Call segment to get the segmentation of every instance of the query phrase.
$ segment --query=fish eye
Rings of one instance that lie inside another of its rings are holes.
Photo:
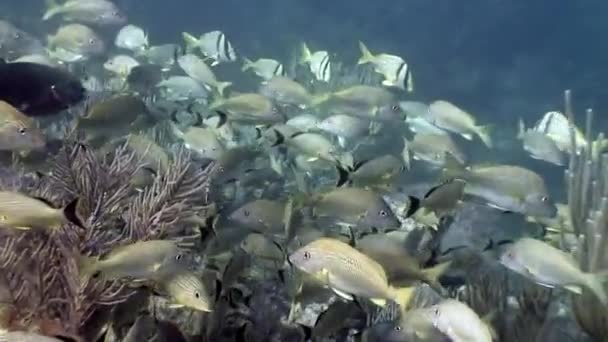
[[[305,251],[303,255],[305,260],[309,260],[311,257],[310,252],[306,251]]]
[[[21,38],[21,34],[17,32],[14,34],[14,39],[19,39]]]
[[[543,202],[547,202],[548,201],[548,197],[547,196],[543,196],[542,198],[541,196],[541,201]]]
[[[402,329],[400,325],[396,325],[394,328],[395,331],[401,331],[401,329]]]
[[[180,260],[181,260],[183,256],[181,255],[183,254],[177,254],[175,258],[175,259],[179,261]]]
[[[199,292],[195,292],[194,295],[196,299],[199,299],[200,297],[200,293]]]
[[[435,308],[433,311],[434,316],[435,315],[439,315],[439,308]]]
[[[89,45],[94,45],[95,41],[95,39],[94,38],[90,38],[89,41]]]
[[[244,210],[243,214],[244,214],[245,217],[249,217],[250,216],[250,212],[248,210]]]
[[[391,109],[396,112],[399,110],[399,106],[397,105],[393,105],[392,104]]]
[[[21,135],[25,135],[27,131],[25,127],[20,127],[18,131]]]
[[[389,214],[384,210],[380,210],[379,213],[380,216],[385,217]]]

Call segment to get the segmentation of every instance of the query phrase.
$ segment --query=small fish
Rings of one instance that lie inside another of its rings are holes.
[[[273,103],[273,102],[266,97],[262,95],[254,93],[244,93],[224,99],[220,99],[208,106],[210,110],[221,111],[217,114],[221,116],[226,116],[226,119],[233,121],[258,124],[282,122],[286,120],[283,115]]]
[[[190,49],[198,47],[203,55],[213,60],[211,66],[214,66],[220,63],[233,62],[237,59],[236,53],[230,42],[226,37],[225,34],[220,31],[212,31],[201,35],[198,39],[190,34],[185,32],[182,35],[186,44]]]
[[[306,43],[302,43],[301,49],[301,53],[300,64],[308,63],[311,72],[318,81],[329,82],[331,78],[331,64],[328,51],[321,51],[311,52]]]
[[[560,166],[566,165],[565,154],[560,150],[555,141],[543,133],[533,130],[526,130],[525,125],[521,118],[519,121],[519,129],[517,138],[522,140],[524,150],[528,152],[532,158],[545,161]]]
[[[288,146],[295,149],[308,157],[308,161],[322,160],[347,167],[353,167],[353,155],[349,152],[341,151],[339,147],[337,146],[324,136],[320,134],[312,132],[298,132],[287,137],[283,136],[279,131],[275,130],[274,131],[277,136],[277,144],[284,143]]]
[[[494,329],[478,316],[468,305],[453,299],[448,299],[426,308],[415,309],[407,312],[400,320],[400,325],[413,333],[417,341],[444,341],[446,336],[450,341],[465,342],[491,342],[495,336]],[[438,335],[437,332],[444,335]]]
[[[134,151],[138,157],[141,163],[145,164],[149,168],[153,169],[157,174],[165,171],[169,168],[170,160],[169,154],[165,149],[160,146],[153,140],[142,134],[131,134],[127,136],[127,143],[128,148]]]
[[[111,72],[116,75],[125,78],[130,74],[133,68],[139,65],[139,62],[130,56],[126,55],[116,55],[107,60],[103,65],[104,69]]]
[[[337,185],[339,187],[348,184],[365,185],[382,183],[386,182],[390,182],[399,174],[404,171],[405,167],[402,160],[392,155],[382,155],[382,156],[356,163],[352,169],[348,170],[338,166],[339,179]]]
[[[451,262],[442,263],[431,268],[423,268],[424,260],[421,260],[407,250],[405,240],[400,236],[396,237],[391,234],[370,234],[356,240],[355,248],[376,261],[383,266],[391,282],[407,283],[411,283],[415,281],[423,281],[441,291],[442,287],[437,279],[445,273],[450,266]],[[399,260],[399,262],[394,261]]]
[[[147,35],[142,28],[132,25],[127,25],[121,28],[116,37],[114,43],[116,47],[126,49],[135,52],[142,52],[147,48],[149,44]]]
[[[205,285],[199,276],[193,272],[186,269],[182,269],[178,271],[169,273],[158,281],[162,290],[166,291],[174,302],[170,307],[177,308],[184,307],[204,312],[209,312],[213,311],[213,302],[212,298],[209,294]]]
[[[359,46],[362,55],[357,64],[365,64],[370,63],[374,65],[374,70],[378,73],[383,75],[385,79],[382,82],[383,85],[403,89],[412,92],[413,90],[413,83],[410,69],[407,63],[399,56],[388,54],[381,54],[373,55],[363,42],[359,42]]]
[[[197,81],[188,76],[172,76],[159,82],[156,86],[161,89],[163,97],[171,101],[179,101],[207,99],[209,95],[209,91]]]
[[[357,303],[350,301],[334,301],[326,310],[319,314],[315,322],[312,333],[314,341],[324,340],[341,333],[344,330],[349,330],[352,325],[358,321],[364,321],[366,316],[365,312],[362,309]]]
[[[313,129],[317,128],[320,123],[319,118],[312,114],[302,114],[293,117],[288,120],[286,124],[295,128],[301,131],[309,131]]]
[[[109,26],[120,25],[126,23],[126,18],[114,3],[108,0],[67,0],[63,3],[59,4],[54,0],[46,0],[46,4],[47,8],[42,19],[46,21],[58,15],[62,16],[65,21],[78,21],[98,25]]]
[[[278,263],[283,266],[285,259],[285,255],[283,249],[279,244],[263,234],[259,233],[251,233],[240,243],[240,247],[250,255],[259,259],[265,260]]]
[[[357,85],[332,93],[319,95],[313,98],[312,105],[317,106],[325,105],[331,112],[337,114],[348,114],[354,116],[377,121],[400,122],[404,119],[404,114],[394,94],[385,88],[365,85]]]
[[[42,149],[46,144],[46,139],[43,132],[36,126],[33,120],[8,103],[0,100],[0,150],[9,151],[25,151]]]
[[[604,284],[608,279],[604,274],[587,273],[582,271],[577,263],[572,256],[542,241],[530,238],[521,238],[511,245],[501,254],[500,261],[504,266],[513,271],[521,274],[539,284],[551,288],[558,287],[563,288],[578,294],[582,293],[582,288],[586,288],[596,295],[599,301],[605,306],[608,302],[608,296],[605,291]]]
[[[19,331],[10,331],[2,329],[0,331],[0,342],[47,342],[59,342],[72,341],[71,339],[65,338],[58,338],[41,335],[33,332]]]
[[[439,134],[428,134],[420,133],[415,135],[412,141],[408,141],[405,137],[403,138],[404,144],[402,155],[406,166],[409,168],[411,164],[411,159],[420,160],[428,163],[436,167],[440,167],[446,164],[446,156],[449,155],[460,164],[465,164],[468,158],[449,135]]]
[[[6,227],[15,229],[26,230],[33,228],[42,228],[57,229],[67,223],[71,223],[79,227],[84,229],[84,226],[76,211],[78,203],[78,199],[73,200],[64,208],[57,209],[48,201],[44,199],[31,197],[20,192],[4,191],[0,191],[0,225]]]
[[[214,129],[191,126],[184,131],[176,131],[179,138],[184,141],[184,146],[190,150],[194,151],[201,157],[206,159],[215,160],[219,159],[224,154],[226,150],[225,146],[221,143],[217,134]]]
[[[104,280],[113,280],[128,277],[140,280],[157,280],[163,277],[168,273],[173,273],[183,260],[185,252],[174,241],[166,240],[150,240],[146,241],[140,241],[117,247],[107,254],[101,257],[94,257],[82,256],[79,261],[79,267],[80,273],[83,278],[99,274]]]
[[[256,147],[248,146],[240,146],[238,147],[234,147],[226,150],[216,161],[218,172],[215,176],[214,180],[220,184],[221,184],[238,179],[243,174],[255,167],[255,162],[262,153]]]
[[[46,54],[39,53],[41,54],[35,54],[23,55],[18,58],[11,61],[10,63],[34,63],[43,65],[51,67],[57,67],[58,63],[49,56]]]
[[[235,223],[253,230],[255,231],[279,234],[284,231],[284,224],[283,219],[286,208],[285,202],[263,199],[258,199],[247,203],[237,209],[228,216],[228,219]]]
[[[161,67],[163,71],[168,71],[175,63],[176,58],[174,57],[179,50],[179,46],[175,44],[162,44],[164,45],[151,46],[147,49],[143,51],[139,52],[139,54],[147,59],[150,64],[153,64]]]
[[[218,81],[214,73],[211,69],[202,59],[195,55],[191,54],[188,54],[178,57],[177,61],[179,65],[186,74],[192,78],[200,82],[207,87],[211,87],[215,88],[220,96],[222,96],[224,89],[233,84],[230,82],[222,82]]]
[[[43,116],[56,114],[82,101],[86,95],[86,91],[79,79],[67,71],[61,69],[34,63],[4,63],[0,62],[0,99],[7,102],[28,116]]]
[[[467,140],[472,140],[474,135],[477,135],[487,147],[492,148],[492,140],[490,134],[490,126],[480,126],[476,124],[476,119],[469,113],[457,107],[453,104],[449,102],[441,100],[437,100],[429,105],[429,111],[427,116],[427,120],[438,127],[460,135]]]
[[[242,58],[244,62],[241,70],[244,72],[248,70],[251,70],[257,75],[265,80],[269,80],[276,76],[284,76],[284,69],[283,65],[279,62],[273,59],[261,58],[254,62],[246,58]]]
[[[86,115],[78,119],[77,127],[83,129],[89,129],[93,130],[105,127],[123,127],[131,125],[141,115],[147,115],[149,112],[146,104],[138,97],[126,94],[121,94],[105,99],[92,105]]]
[[[330,288],[341,297],[348,300],[353,300],[355,296],[369,299],[378,306],[386,306],[387,300],[392,300],[399,304],[404,312],[413,294],[413,288],[395,288],[389,285],[387,276],[382,266],[372,259],[349,245],[339,240],[328,238],[320,238],[300,248],[289,256],[289,262],[302,271],[312,275],[326,286]]]
[[[15,58],[31,54],[44,54],[45,50],[42,42],[27,32],[17,27],[9,21],[4,20],[0,20],[0,58],[4,58],[8,60],[14,60]]]
[[[313,215],[318,218],[326,217],[331,218],[336,218],[345,223],[370,228],[375,228],[381,230],[400,228],[401,224],[383,198],[375,191],[368,189],[353,187],[340,187],[324,193],[312,195],[312,201]]]
[[[127,77],[126,80],[130,90],[142,94],[149,94],[150,90],[154,88],[158,83],[162,81],[162,67],[158,65],[145,63],[133,67]]]
[[[82,60],[85,60],[92,56],[96,56],[102,54],[105,49],[105,45],[102,39],[90,28],[81,24],[69,24],[60,27],[54,35],[48,35],[48,41],[49,49],[54,50],[61,50],[76,55],[81,56]]]
[[[485,200],[489,206],[502,210],[515,212],[533,216],[555,217],[557,209],[549,194],[545,183],[542,177],[536,173],[523,167],[508,165],[482,166],[475,166],[465,169],[457,162],[450,162],[448,167],[444,171],[444,176],[449,179],[460,179],[466,182],[465,189],[465,194]]]
[[[535,125],[533,129],[538,132],[544,134],[554,141],[560,150],[572,153],[570,126],[570,122],[566,116],[560,112],[552,111],[544,114],[542,118]],[[575,142],[578,149],[587,146],[588,143],[583,133],[576,125],[574,128]]]
[[[306,88],[299,83],[285,76],[275,76],[267,81],[263,82],[259,90],[259,93],[275,101],[280,104],[297,106],[301,108],[307,108],[310,104],[312,100],[312,97]]]

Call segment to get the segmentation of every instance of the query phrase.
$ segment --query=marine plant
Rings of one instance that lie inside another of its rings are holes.
[[[190,164],[190,156],[182,151],[176,154],[172,163],[166,171],[157,175],[151,185],[141,191],[136,191],[130,184],[131,178],[144,166],[136,153],[129,151],[125,144],[106,156],[77,140],[65,141],[63,148],[50,162],[49,172],[32,182],[27,182],[29,176],[19,173],[1,181],[2,190],[16,190],[46,199],[56,205],[65,205],[75,198],[79,198],[78,213],[87,228],[83,229],[67,223],[57,230],[33,229],[26,231],[2,230],[0,238],[0,317],[3,328],[38,332],[45,335],[69,337],[77,341],[95,340],[103,331],[109,308],[128,299],[135,292],[125,280],[106,282],[96,278],[82,279],[79,273],[78,260],[81,255],[100,256],[119,245],[147,239],[171,239],[193,234],[195,230],[184,223],[194,215],[205,217],[210,206],[209,189],[212,166],[202,170]]]
[[[579,265],[583,271],[595,273],[608,269],[608,253],[606,247],[608,240],[608,154],[602,153],[600,145],[604,142],[604,133],[599,133],[598,138],[594,139],[592,130],[593,122],[593,110],[587,110],[586,117],[585,139],[586,143],[580,144],[576,141],[574,127],[575,122],[570,91],[565,91],[565,111],[570,123],[570,134],[572,150],[577,152],[571,153],[568,170],[566,172],[566,186],[572,227],[578,239],[577,253]],[[590,292],[584,290],[581,296],[576,295],[572,297],[574,314],[579,324],[584,331],[596,340],[604,340],[608,334],[608,308],[600,303]]]

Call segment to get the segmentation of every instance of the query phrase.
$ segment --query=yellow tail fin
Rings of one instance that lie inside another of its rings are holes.
[[[441,286],[438,281],[438,278],[444,273],[448,270],[452,262],[453,261],[449,261],[442,263],[430,268],[424,270],[424,273],[426,277],[426,280],[429,284],[430,285],[434,287],[441,288]]]
[[[225,88],[226,88],[232,85],[232,83],[230,82],[219,82],[216,87],[217,91],[219,94],[220,98],[223,98],[223,96]]]
[[[98,270],[98,261],[99,261],[98,257],[93,257],[81,255],[77,260],[80,277],[82,279],[86,279],[94,275]]]
[[[487,126],[477,126],[477,134],[482,141],[488,148],[492,148],[493,146],[492,140],[490,135],[492,127],[489,125],[485,125]]]
[[[393,300],[399,305],[401,313],[403,313],[407,310],[412,299],[415,293],[415,287],[404,287],[400,288],[393,288]]]
[[[358,64],[365,64],[370,63],[374,61],[375,57],[366,46],[363,42],[359,41],[359,47],[362,55],[360,59],[358,60]]]
[[[198,39],[189,33],[187,32],[182,32],[182,37],[186,45],[186,51],[190,51],[198,47],[199,45],[199,39]]]
[[[311,102],[311,106],[317,106],[327,101],[331,98],[331,94],[329,93],[325,93],[327,94],[322,94],[316,95],[312,98]]]

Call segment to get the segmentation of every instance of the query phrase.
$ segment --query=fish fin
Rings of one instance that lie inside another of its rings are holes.
[[[465,139],[471,141],[473,139],[473,135],[469,133],[461,133],[460,135]]]
[[[314,95],[311,101],[311,106],[317,106],[326,102],[331,98],[331,94],[330,93],[326,93],[324,94]]]
[[[232,85],[232,82],[218,82],[216,86],[217,91],[220,97],[223,97],[224,89]]]
[[[351,295],[345,292],[340,290],[333,287],[331,287],[332,291],[337,295],[342,298],[347,300],[352,301],[354,300],[354,297]]]
[[[79,272],[81,279],[85,279],[92,276],[97,273],[99,269],[98,264],[99,266],[99,257],[94,257],[82,255],[77,258],[77,263]]]
[[[387,300],[382,298],[371,298],[370,301],[376,305],[381,307],[385,307],[387,303]]]
[[[242,72],[244,72],[252,68],[253,68],[254,64],[255,63],[251,60],[245,57],[241,57],[243,58],[243,65],[241,69]]]
[[[168,308],[173,309],[178,309],[186,307],[184,306],[186,305],[175,303],[171,303],[167,305]]]
[[[276,141],[270,146],[272,147],[283,144],[285,141],[285,137],[282,133],[275,129],[273,129],[273,131],[275,135]]]
[[[453,261],[446,261],[448,262],[441,263],[431,268],[424,269],[423,271],[426,277],[428,284],[439,289],[441,288],[441,284],[439,283],[438,278],[446,272],[449,268]]]
[[[45,21],[50,19],[56,15],[61,12],[61,6],[54,0],[45,0],[46,11],[41,19]]]
[[[409,201],[409,205],[406,211],[405,212],[405,218],[408,218],[412,216],[421,209],[422,204],[421,200],[414,196],[408,196]]]
[[[581,286],[577,285],[568,285],[563,287],[566,289],[568,289],[567,290],[577,294],[580,295],[582,294],[582,290]]]
[[[301,45],[300,50],[300,54],[298,62],[298,64],[304,64],[310,61],[311,57],[311,52],[306,43],[304,41]]]
[[[493,146],[492,138],[491,137],[492,125],[485,125],[483,126],[476,126],[476,132],[479,137],[482,141],[488,148],[492,148]]]
[[[189,33],[187,32],[182,32],[182,37],[184,41],[186,46],[186,50],[193,50],[198,47],[200,43],[199,39],[198,39]]]
[[[308,162],[314,162],[320,159],[318,158],[320,157],[311,157],[305,160]]]
[[[525,132],[525,124],[522,118],[520,117],[518,121],[518,130],[517,139],[523,139]]]
[[[219,117],[220,119],[216,128],[219,128],[223,126],[228,121],[228,117],[227,113],[220,111],[215,111],[215,112]]]
[[[498,334],[492,323],[492,322],[495,318],[497,315],[497,311],[494,309],[482,317],[481,318],[482,323],[487,327],[489,333],[492,338],[493,342],[494,341],[498,340]]]
[[[410,302],[414,296],[415,292],[415,287],[404,287],[400,288],[393,288],[394,294],[394,301],[399,305],[401,313],[405,313],[408,307]]]
[[[466,168],[450,153],[445,152],[445,160],[442,172],[442,177],[443,181],[447,181],[452,179],[461,177],[466,172]]]
[[[35,196],[31,197],[33,198],[41,202],[42,202],[48,206],[52,208],[56,208],[54,204],[55,203],[53,203],[47,199],[43,197]]]
[[[350,179],[350,175],[349,171],[342,167],[338,165],[337,164],[336,168],[338,172],[338,180],[336,186],[340,187],[346,184],[350,184],[351,180]]]
[[[411,169],[411,151],[409,147],[409,142],[406,137],[403,137],[404,148],[403,149],[402,155],[406,169],[409,170]]]
[[[397,83],[393,80],[386,79],[382,81],[381,84],[388,87],[396,87],[397,85]]]
[[[604,271],[597,273],[586,274],[586,283],[587,287],[595,294],[603,305],[608,305],[608,296],[605,289],[604,283],[607,279],[608,274]]]
[[[365,64],[370,63],[374,61],[375,57],[363,42],[359,41],[359,47],[362,55],[358,61],[357,64]]]
[[[345,148],[346,146],[346,141],[344,137],[342,136],[338,136],[337,139],[338,139],[338,143],[341,148]]]
[[[73,224],[79,227],[80,228],[85,229],[85,227],[82,221],[78,215],[77,211],[79,200],[80,199],[76,198],[66,206],[63,210],[63,214],[66,219]]]

